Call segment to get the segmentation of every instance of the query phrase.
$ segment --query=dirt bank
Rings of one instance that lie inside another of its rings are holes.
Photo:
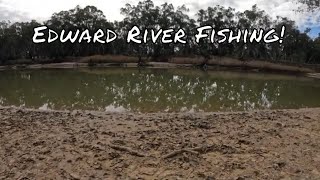
[[[115,114],[95,112],[83,112],[77,111],[65,112],[23,110],[12,108],[0,108],[0,179],[54,179],[117,179],[137,178],[148,179],[160,178],[169,179],[277,179],[287,178],[298,179],[320,179],[320,109],[282,110],[239,113],[173,114]]]
[[[20,69],[26,68],[27,69],[50,68],[73,68],[93,66],[104,67],[112,67],[116,66],[131,67],[137,67],[139,59],[138,57],[129,56],[113,55],[94,55],[96,56],[80,57],[69,57],[65,59],[55,60],[50,63],[50,60],[44,60],[43,64],[41,60],[34,61],[28,60],[19,60],[11,62],[13,64],[6,66],[0,66],[0,70],[9,68]],[[208,69],[240,69],[256,71],[269,71],[274,72],[297,73],[311,73],[320,72],[320,65],[297,64],[285,62],[275,62],[256,60],[248,60],[242,61],[238,59],[234,58],[224,57],[219,57],[213,56],[208,61]],[[168,62],[150,62],[151,59],[143,58],[141,59],[146,62],[145,65],[149,67],[160,68],[188,68],[197,66],[201,64],[205,61],[202,57],[198,57],[174,57],[167,59],[163,59]],[[58,63],[52,63],[54,62],[60,62]]]

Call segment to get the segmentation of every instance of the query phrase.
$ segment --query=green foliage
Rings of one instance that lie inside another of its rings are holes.
[[[171,4],[167,3],[157,6],[150,0],[139,1],[138,5],[127,4],[120,10],[124,17],[122,21],[108,22],[102,11],[93,6],[89,6],[82,8],[78,6],[68,11],[63,11],[53,14],[51,18],[43,24],[59,33],[62,29],[69,30],[82,30],[87,29],[94,31],[101,29],[112,29],[116,31],[118,35],[118,39],[114,42],[110,44],[88,43],[84,42],[80,44],[64,43],[55,42],[48,44],[32,44],[33,28],[42,25],[36,21],[12,23],[6,21],[0,22],[0,63],[3,64],[16,59],[31,59],[35,62],[45,59],[59,59],[71,56],[71,57],[95,55],[114,54],[136,56],[159,61],[165,61],[171,56],[186,56],[199,55],[207,58],[213,55],[218,56],[229,56],[244,59],[252,59],[250,58],[278,61],[287,61],[301,63],[320,63],[320,38],[312,39],[307,35],[308,29],[304,32],[299,31],[294,22],[286,18],[278,17],[275,21],[271,18],[262,10],[255,5],[251,9],[241,12],[239,12],[234,9],[221,6],[209,7],[198,11],[195,20],[189,17],[188,10],[184,5],[176,8]],[[196,26],[210,25],[216,29],[230,28],[234,30],[260,28],[269,29],[275,27],[279,33],[282,25],[286,25],[286,33],[282,44],[276,43],[271,44],[257,43],[219,43],[210,44],[205,38],[199,44],[195,43],[194,34],[196,34]],[[176,30],[180,28],[184,29],[187,35],[187,44],[163,44],[158,41],[155,45],[150,41],[146,44],[126,44],[126,37],[127,33],[134,25],[138,25],[141,30],[150,29],[157,30],[161,28],[165,29],[172,28]]]

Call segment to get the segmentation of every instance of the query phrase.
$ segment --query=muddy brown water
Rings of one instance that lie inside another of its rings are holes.
[[[0,72],[0,106],[20,106],[39,109],[49,109],[66,110],[79,109],[120,112],[126,111],[137,112],[190,112],[235,111],[269,109],[281,109],[315,107],[320,107],[320,80],[298,76],[271,74],[216,71],[203,72],[199,70],[185,69],[148,69],[126,68],[85,68],[81,69],[52,69],[30,70],[8,70]]]

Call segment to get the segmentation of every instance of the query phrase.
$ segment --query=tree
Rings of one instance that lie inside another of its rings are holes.
[[[218,30],[226,28],[232,29],[236,29],[236,20],[235,16],[236,14],[235,9],[231,8],[226,8],[222,6],[218,5],[214,7],[209,7],[205,10],[202,9],[198,11],[197,16],[197,22],[201,25],[199,26],[204,26],[208,25],[213,27],[217,30]],[[204,38],[199,44],[198,50],[198,54],[208,59],[210,55],[214,55],[223,56],[230,53],[233,49],[233,45],[231,44],[226,43],[222,44],[216,43],[210,44],[209,39],[205,40]],[[215,39],[215,43],[217,40],[218,39]]]
[[[35,21],[13,23],[6,21],[0,22],[0,63],[15,63],[15,59],[28,59],[37,60],[48,59],[54,61],[70,56],[74,57],[101,54],[117,54],[133,56],[137,56],[141,60],[152,59],[156,61],[166,61],[173,56],[186,56],[199,55],[203,57],[207,60],[212,56],[229,56],[244,59],[257,59],[279,61],[287,61],[299,63],[319,63],[320,51],[320,37],[312,40],[308,35],[309,28],[301,32],[294,22],[286,18],[279,17],[274,20],[256,5],[250,9],[242,12],[239,12],[232,8],[220,6],[209,7],[198,11],[195,19],[190,18],[186,6],[175,7],[169,3],[164,3],[158,6],[155,5],[152,0],[139,1],[136,5],[128,4],[121,8],[121,12],[125,18],[121,21],[109,22],[104,15],[102,11],[93,6],[87,6],[83,8],[78,6],[67,11],[61,11],[53,14],[49,20],[43,23],[39,23]],[[212,43],[207,39],[202,39],[198,45],[194,38],[197,26],[204,26],[207,25],[211,26],[217,30],[228,28],[234,31],[249,29],[251,34],[254,28],[259,29],[261,28],[266,29],[275,28],[278,33],[284,24],[286,27],[286,32],[282,43],[264,44],[266,43],[216,43],[217,39]],[[93,32],[99,29],[112,29],[116,31],[118,35],[118,39],[111,44],[89,43],[84,42],[80,44],[76,43],[64,43],[56,42],[48,44],[33,44],[31,40],[33,35],[33,28],[42,25],[46,25],[57,32],[64,30],[69,31],[83,30],[88,29]],[[167,29],[171,28],[175,30],[183,29],[187,35],[186,39],[188,43],[184,44],[165,44],[161,43],[159,38],[156,43],[152,43],[149,37],[147,44],[127,44],[126,40],[127,32],[136,24],[142,32],[147,29],[152,30]],[[300,2],[307,4],[312,9],[319,7],[319,1],[305,0]]]
[[[176,10],[172,4],[165,3],[160,6],[155,6],[151,0],[146,0],[144,1],[140,1],[137,6],[132,5],[128,4],[125,7],[121,9],[121,13],[126,17],[123,21],[125,31],[128,32],[134,25],[138,25],[141,31],[143,32],[148,29],[158,30],[162,28],[163,29],[167,29],[171,28],[177,30],[182,28],[190,35],[194,27],[194,21],[187,15],[188,9],[184,6],[178,7]],[[187,45],[163,44],[158,40],[155,44],[150,41],[145,44],[128,44],[128,52],[137,55],[141,58],[143,56],[151,57],[155,60],[162,60],[167,58],[165,57],[172,55],[176,53],[178,54],[182,52],[186,53],[191,51],[191,47]],[[122,34],[122,39],[125,39],[126,34]]]
[[[311,11],[315,11],[315,10],[320,8],[320,1],[318,0],[298,0],[298,2],[303,4],[307,5],[308,9],[307,10]]]

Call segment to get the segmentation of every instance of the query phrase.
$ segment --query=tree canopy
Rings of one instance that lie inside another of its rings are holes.
[[[120,10],[124,17],[122,21],[111,22],[107,20],[102,11],[93,6],[82,7],[78,6],[71,10],[54,13],[49,20],[41,23],[36,21],[11,23],[7,21],[0,22],[0,63],[4,64],[16,59],[41,59],[45,58],[54,59],[69,57],[86,56],[100,54],[109,54],[151,57],[154,61],[164,61],[173,56],[192,56],[197,55],[205,57],[216,56],[228,56],[243,59],[257,59],[279,61],[286,61],[302,63],[320,63],[320,37],[313,39],[307,35],[308,31],[300,31],[294,21],[280,16],[273,20],[264,10],[262,10],[256,5],[247,10],[241,12],[229,7],[217,6],[209,7],[199,10],[196,14],[194,19],[188,16],[188,10],[185,5],[179,7],[175,7],[169,3],[165,3],[159,6],[155,5],[152,0],[144,0],[135,5],[133,4],[127,4]],[[197,26],[209,25],[217,29],[229,28],[234,30],[245,29],[275,28],[279,31],[284,24],[286,27],[286,32],[282,44],[276,43],[271,44],[259,43],[224,43],[220,44],[216,43],[208,43],[204,38],[198,45],[193,37]],[[48,44],[33,44],[32,40],[33,32],[33,28],[41,25],[45,25],[58,32],[63,30],[84,30],[113,29],[118,35],[118,39],[114,42],[109,44],[89,43],[83,43],[77,44],[56,42]],[[135,25],[138,25],[140,29],[152,29],[157,30],[161,28],[165,29],[172,28],[176,30],[181,28],[184,29],[187,35],[187,44],[163,44],[159,42],[155,43],[137,44],[130,44],[126,43],[126,32]],[[319,7],[319,1],[305,0],[300,0],[311,8]]]
[[[320,8],[320,1],[318,0],[298,0],[298,2],[302,3],[306,5],[307,5],[308,9],[309,10],[311,10],[312,11]]]

